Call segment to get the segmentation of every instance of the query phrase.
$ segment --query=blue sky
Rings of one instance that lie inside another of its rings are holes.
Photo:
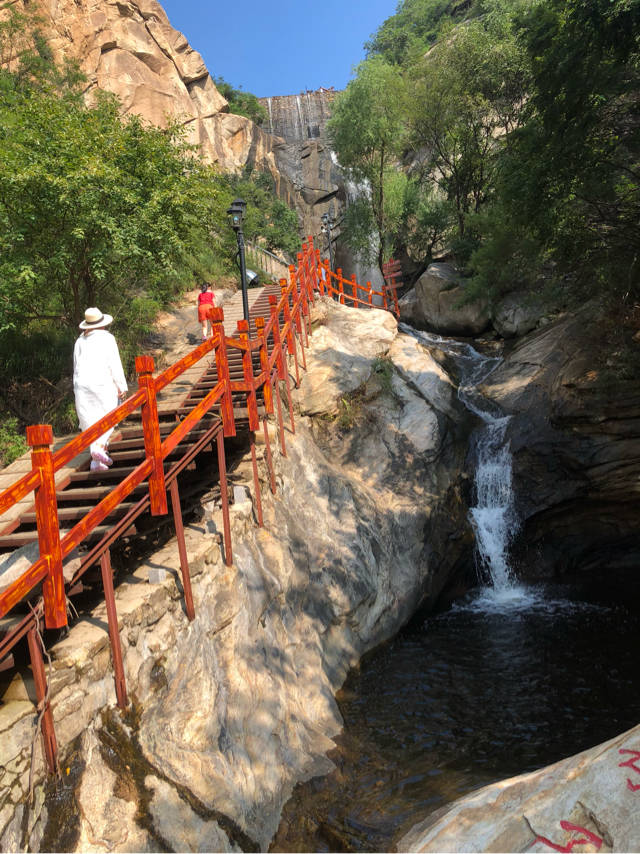
[[[184,33],[193,48],[200,52],[211,74],[260,97],[291,94],[322,86],[343,89],[351,77],[351,69],[364,58],[363,44],[396,9],[397,0],[318,0],[312,3],[287,0],[160,0],[173,27]]]

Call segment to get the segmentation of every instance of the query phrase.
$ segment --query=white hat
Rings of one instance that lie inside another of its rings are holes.
[[[79,324],[79,328],[84,330],[102,328],[108,326],[113,321],[113,317],[108,314],[104,314],[96,307],[91,307],[85,310],[85,319]]]

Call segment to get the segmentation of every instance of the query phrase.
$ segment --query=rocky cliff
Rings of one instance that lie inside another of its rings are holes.
[[[509,432],[514,459],[514,486],[523,527],[517,560],[520,571],[529,576],[559,574],[564,572],[637,567],[640,556],[640,516],[637,509],[640,486],[640,388],[634,371],[603,333],[606,325],[588,308],[572,316],[568,316],[523,337],[482,389],[512,417]]]
[[[345,194],[340,171],[332,159],[326,138],[326,124],[331,114],[331,107],[337,93],[332,89],[321,89],[314,91],[307,91],[297,95],[280,96],[260,99],[269,116],[265,129],[285,141],[274,149],[275,161],[280,172],[289,178],[298,191],[295,203],[301,222],[303,234],[321,235],[321,215],[330,211],[336,215],[344,202]]]
[[[77,60],[87,79],[86,96],[89,101],[98,89],[115,93],[120,98],[125,114],[138,114],[155,126],[163,126],[169,116],[185,123],[192,142],[199,144],[205,161],[219,164],[223,170],[235,170],[248,163],[272,174],[279,194],[286,199],[292,196],[293,188],[276,167],[275,152],[283,144],[280,139],[264,132],[250,120],[230,113],[227,102],[218,91],[199,53],[193,50],[184,36],[172,27],[165,12],[156,0],[36,0],[44,31],[57,61],[67,57]],[[21,4],[33,9],[33,3],[17,0]]]
[[[114,691],[103,605],[77,624],[53,650],[52,705],[64,771],[59,792],[47,799],[38,785],[34,805],[26,806],[34,713],[28,687],[18,678],[0,708],[0,849],[139,851],[168,850],[266,850],[295,782],[331,769],[326,754],[342,722],[333,696],[349,669],[369,649],[393,635],[421,602],[435,602],[458,562],[469,559],[472,538],[466,519],[464,462],[469,424],[447,373],[415,339],[400,333],[390,313],[356,311],[324,299],[316,306],[306,372],[297,396],[296,434],[286,433],[287,456],[276,457],[278,488],[276,497],[263,488],[264,528],[256,528],[250,500],[233,504],[234,565],[225,567],[215,533],[221,529],[221,508],[209,502],[201,521],[189,526],[188,543],[196,608],[195,622],[187,622],[177,582],[179,559],[175,542],[156,554],[119,587],[116,594],[128,690],[135,701],[128,715],[113,712]],[[234,467],[235,482],[252,476],[249,455]],[[151,571],[166,570],[166,580],[151,584]],[[42,775],[41,759],[37,751],[36,779]],[[267,472],[263,461],[261,475],[266,488]]]

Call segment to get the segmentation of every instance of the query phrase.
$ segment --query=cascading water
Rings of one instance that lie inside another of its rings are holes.
[[[365,262],[359,257],[354,257],[352,269],[358,283],[363,284],[370,282],[374,291],[382,292],[385,284],[380,270],[374,262],[369,261]],[[360,198],[370,196],[371,190],[368,182],[357,183],[349,179],[343,171],[343,178],[347,199],[347,207]],[[371,259],[378,255],[378,241],[376,235],[371,235],[369,255]],[[332,150],[330,154],[333,165],[341,169],[336,153]],[[374,296],[373,305],[382,305],[381,297]]]
[[[474,432],[472,440],[476,463],[474,481],[476,503],[470,510],[470,519],[475,533],[477,557],[481,577],[491,581],[491,596],[505,602],[526,598],[525,591],[515,583],[509,562],[509,546],[519,527],[512,486],[512,456],[506,434],[510,417],[501,412],[498,407],[480,394],[478,387],[501,362],[501,358],[483,356],[468,344],[415,330],[401,323],[402,330],[428,346],[436,346],[454,357],[460,369],[461,377],[458,396],[465,406],[482,420],[483,425]]]
[[[272,97],[268,97],[267,102],[269,118],[269,133],[274,134],[273,125],[272,102]]]

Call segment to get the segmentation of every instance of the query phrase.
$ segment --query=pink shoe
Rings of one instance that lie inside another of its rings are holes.
[[[107,455],[106,451],[93,451],[91,455],[93,461],[97,461],[103,464],[107,467],[109,467],[113,464],[113,460]]]
[[[90,471],[106,471],[110,468],[108,465],[96,459],[92,459],[90,466]]]

